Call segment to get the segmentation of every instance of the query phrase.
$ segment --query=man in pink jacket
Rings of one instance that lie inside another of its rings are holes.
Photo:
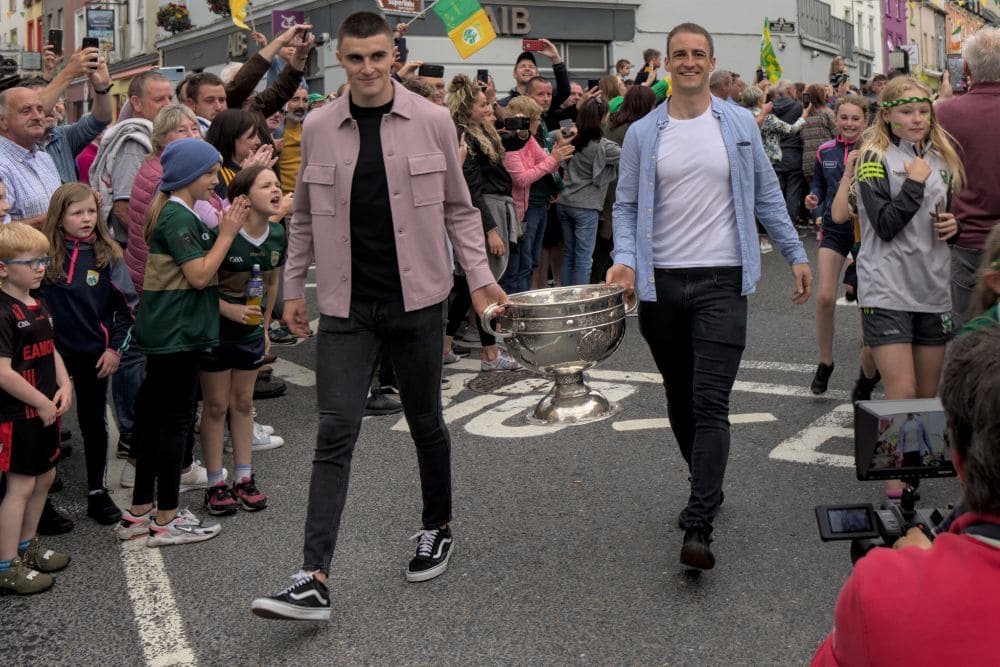
[[[506,297],[489,270],[479,213],[472,205],[462,172],[456,131],[446,110],[408,91],[390,78],[393,55],[392,30],[380,15],[360,11],[348,17],[339,29],[337,58],[347,74],[350,92],[309,115],[303,127],[302,154],[285,274],[285,318],[294,334],[308,335],[308,316],[303,295],[308,266],[315,257],[318,306],[321,314],[317,344],[316,383],[320,420],[307,509],[303,565],[290,587],[274,595],[255,599],[251,610],[260,617],[302,620],[329,620],[330,608],[326,582],[346,497],[352,452],[360,430],[368,386],[380,351],[384,350],[394,367],[403,408],[417,451],[423,501],[422,524],[415,553],[405,573],[409,582],[428,580],[445,572],[452,549],[450,440],[442,415],[440,388],[443,308],[453,282],[445,235],[466,275],[477,312]]]

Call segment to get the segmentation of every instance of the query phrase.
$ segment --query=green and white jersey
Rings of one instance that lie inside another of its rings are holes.
[[[260,238],[254,240],[243,229],[235,238],[218,271],[219,297],[229,303],[245,305],[245,286],[251,275],[252,266],[256,263],[260,267],[262,279],[266,287],[273,273],[285,263],[287,254],[287,236],[283,225],[269,222],[266,234]],[[256,325],[245,325],[221,316],[219,337],[221,343],[235,343],[255,340],[264,336],[263,323]],[[261,306],[262,312],[266,312],[267,304],[266,290]]]
[[[186,279],[181,268],[184,263],[206,255],[213,246],[215,237],[194,212],[179,200],[172,198],[164,207],[149,241],[149,250],[143,284],[143,293],[136,317],[135,336],[139,349],[146,354],[166,354],[210,349],[218,344],[219,336],[218,292],[214,282],[203,289],[196,289]]]

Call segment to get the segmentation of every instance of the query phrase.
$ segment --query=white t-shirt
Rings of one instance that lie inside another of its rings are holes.
[[[740,266],[742,262],[732,189],[729,160],[719,121],[709,108],[697,118],[685,120],[671,118],[661,134],[657,154],[657,185],[653,218],[652,245],[653,266],[657,268],[674,268]]]

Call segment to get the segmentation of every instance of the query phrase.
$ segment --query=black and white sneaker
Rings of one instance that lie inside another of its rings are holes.
[[[325,584],[316,579],[313,574],[300,571],[292,576],[293,584],[275,595],[253,599],[251,607],[253,613],[257,616],[270,619],[327,621],[330,617],[330,606],[328,590]]]
[[[431,530],[422,530],[410,538],[418,541],[416,554],[409,564],[406,573],[407,582],[420,582],[432,579],[442,574],[446,571],[453,545],[453,540],[450,528]]]

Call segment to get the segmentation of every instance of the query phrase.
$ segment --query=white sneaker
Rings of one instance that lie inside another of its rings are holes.
[[[180,484],[179,492],[185,492],[193,490],[207,488],[208,483],[207,474],[207,469],[203,466],[199,460],[195,460],[190,469],[186,472],[182,472]],[[227,478],[228,472],[224,467],[222,471],[224,478]]]
[[[158,525],[155,520],[149,523],[148,531],[147,546],[152,547],[183,544],[205,541],[214,537],[221,532],[221,525],[215,522],[199,520],[195,515],[185,508],[177,512],[176,517],[165,525]]]
[[[137,537],[147,536],[150,522],[156,516],[156,510],[154,508],[144,514],[140,515],[134,515],[128,509],[122,510],[122,518],[118,526],[116,526],[116,533],[119,538],[124,541],[130,540]]]
[[[760,252],[763,254],[769,253],[773,250],[773,246],[767,239],[761,238],[760,241]]]
[[[271,450],[282,447],[285,443],[282,437],[268,433],[265,426],[254,422],[253,426],[252,441],[252,452]],[[224,440],[224,451],[230,454],[233,450],[231,439],[227,429]]]
[[[120,479],[120,486],[124,488],[133,488],[135,483],[135,476],[136,472],[134,464],[126,461],[123,466]]]
[[[259,426],[267,435],[271,435],[276,431],[272,426],[264,424],[260,424],[256,421],[257,415],[256,408],[252,408],[252,415],[254,420],[254,424],[255,428]]]

